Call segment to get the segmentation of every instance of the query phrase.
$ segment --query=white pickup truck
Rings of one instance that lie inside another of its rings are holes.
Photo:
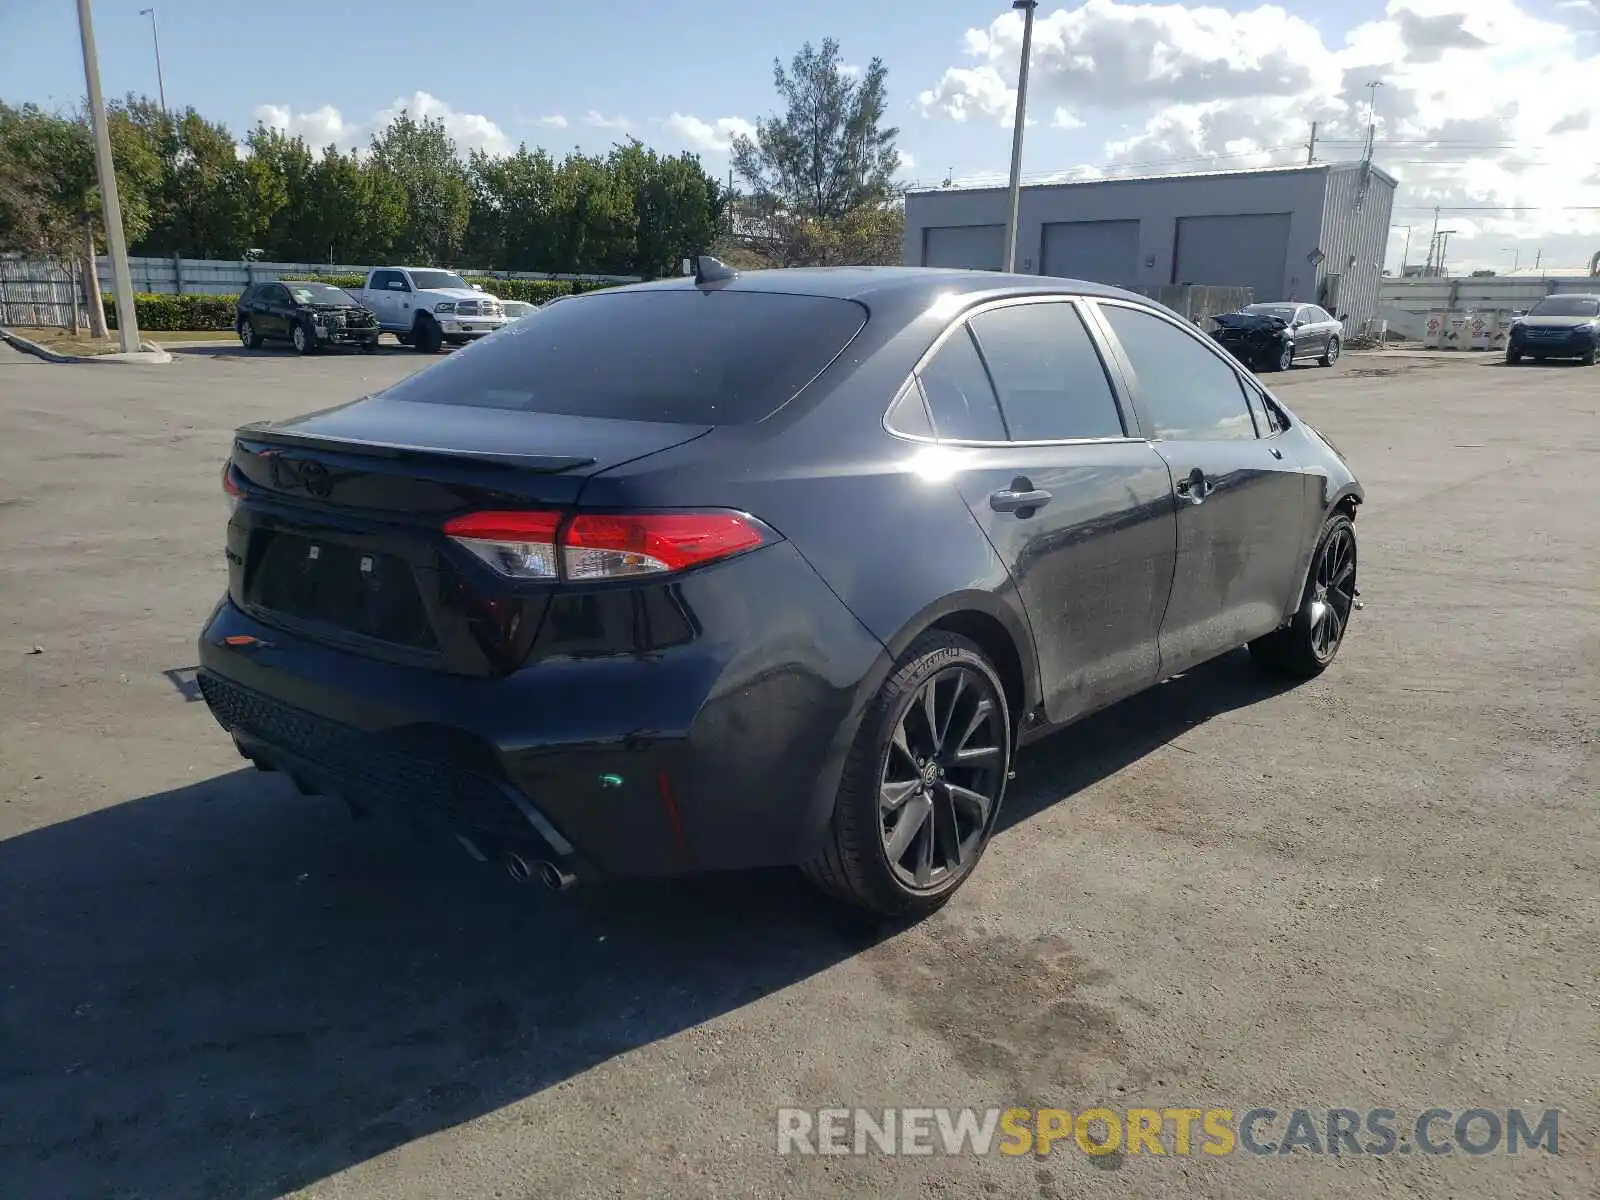
[[[459,345],[490,334],[508,322],[501,302],[452,272],[430,268],[392,267],[373,270],[358,293],[359,301],[376,314],[381,329],[395,335],[401,343],[431,354],[446,344]]]

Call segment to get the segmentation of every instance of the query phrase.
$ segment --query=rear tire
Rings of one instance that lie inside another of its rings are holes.
[[[1520,364],[1523,358],[1521,351],[1514,349],[1508,348],[1505,355],[1505,361],[1507,365],[1515,365]]]
[[[432,354],[437,353],[442,345],[442,333],[438,325],[431,317],[421,316],[417,320],[412,335],[411,340],[417,350],[423,353]]]
[[[844,768],[823,850],[801,869],[814,884],[836,898],[890,918],[918,918],[939,909],[971,875],[993,833],[1010,767],[1013,735],[1004,687],[993,665],[972,642],[948,632],[932,631],[914,641],[866,709]]]
[[[1323,367],[1332,367],[1337,361],[1340,355],[1341,347],[1339,338],[1335,336],[1330,338],[1324,353],[1318,363]]]
[[[1336,658],[1355,606],[1358,553],[1353,522],[1342,512],[1327,521],[1318,540],[1298,610],[1291,624],[1248,644],[1254,661],[1272,671],[1306,680],[1321,674]]]
[[[1596,364],[1597,360],[1597,348],[1591,348],[1581,359],[1582,364],[1588,366],[1592,366]]]

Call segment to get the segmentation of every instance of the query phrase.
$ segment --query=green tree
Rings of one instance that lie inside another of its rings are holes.
[[[425,117],[419,122],[403,109],[385,129],[372,136],[370,161],[365,168],[386,173],[403,188],[406,196],[406,223],[394,249],[402,257],[440,265],[448,264],[460,249],[470,213],[472,197],[465,170],[457,155],[457,147],[440,120]]]
[[[104,236],[103,213],[92,135],[86,113],[69,118],[28,104],[16,109],[0,103],[0,248],[40,254],[76,263],[85,284],[91,332],[103,337],[105,330],[95,259]],[[149,195],[160,169],[129,124],[112,111],[109,126],[124,232],[131,243],[143,235],[149,219]]]
[[[614,148],[607,165],[622,189],[630,195],[635,219],[634,244],[630,268],[648,279],[671,273],[683,256],[705,252],[715,236],[726,196],[724,190],[704,171],[697,156],[685,153],[670,157],[661,157],[633,138],[626,144]]]
[[[635,253],[636,220],[632,195],[604,158],[572,153],[561,164],[555,174],[550,216],[555,261],[563,264],[558,269],[581,273],[625,273]]]
[[[883,127],[887,108],[886,67],[875,57],[858,80],[845,72],[837,40],[829,38],[817,50],[807,41],[788,69],[774,61],[774,83],[786,106],[782,115],[758,120],[755,139],[741,135],[733,142],[733,166],[761,209],[794,219],[811,218],[834,220],[863,205],[882,202],[895,194],[893,178],[901,163],[895,144],[899,129]]]
[[[530,151],[524,144],[513,154],[498,158],[477,150],[470,156],[469,173],[472,196],[471,214],[465,251],[474,265],[506,270],[559,270],[560,260],[552,217],[558,167],[544,150]]]

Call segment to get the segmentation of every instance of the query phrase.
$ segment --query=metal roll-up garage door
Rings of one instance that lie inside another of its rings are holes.
[[[1256,302],[1294,299],[1284,294],[1291,213],[1271,213],[1178,218],[1173,283],[1251,287]]]
[[[923,230],[923,266],[1000,271],[1004,252],[1004,225],[982,225],[978,226],[930,227]]]
[[[1041,262],[1043,275],[1073,278],[1119,286],[1130,286],[1137,283],[1140,222],[1135,220],[1048,223],[1044,226]]]

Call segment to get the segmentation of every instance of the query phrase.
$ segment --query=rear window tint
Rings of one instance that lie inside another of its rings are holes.
[[[866,323],[866,310],[855,302],[833,298],[742,291],[654,290],[595,294],[546,308],[536,320],[521,321],[390,388],[384,395],[393,400],[644,421],[721,425],[754,424],[781,408],[830,363]]]

